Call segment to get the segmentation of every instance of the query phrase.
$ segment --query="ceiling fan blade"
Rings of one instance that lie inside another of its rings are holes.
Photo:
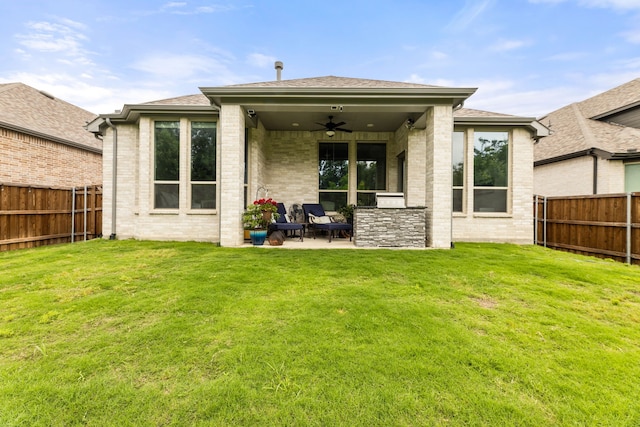
[[[314,123],[320,126],[322,126],[326,128],[327,126],[327,125],[323,123],[316,122]]]
[[[352,130],[345,129],[343,128],[339,128],[337,127],[333,130],[336,130],[348,133],[352,133]]]
[[[346,124],[347,123],[343,121],[343,122],[338,123],[334,124],[334,127],[338,128],[336,127],[338,127]]]

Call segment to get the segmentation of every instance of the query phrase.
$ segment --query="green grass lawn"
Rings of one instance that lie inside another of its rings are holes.
[[[0,426],[122,426],[135,425],[342,426],[503,425],[640,426],[640,268],[528,246],[464,243],[449,251],[228,249],[202,243],[99,241],[0,253]]]

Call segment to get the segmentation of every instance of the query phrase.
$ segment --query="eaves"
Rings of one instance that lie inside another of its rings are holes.
[[[0,122],[0,127],[1,127],[17,132],[40,138],[44,139],[81,150],[90,152],[102,155],[103,151],[102,149],[94,147],[73,141],[61,138],[44,133],[28,129],[18,126],[13,125],[5,122]]]

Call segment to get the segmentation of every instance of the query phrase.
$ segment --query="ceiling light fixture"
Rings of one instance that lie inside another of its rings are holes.
[[[332,130],[327,130],[326,133],[327,136],[331,138],[331,137],[335,136],[336,132]]]

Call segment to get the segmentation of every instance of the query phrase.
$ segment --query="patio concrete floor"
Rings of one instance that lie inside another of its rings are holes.
[[[287,237],[282,246],[270,246],[268,240],[261,246],[256,246],[261,248],[282,249],[357,249],[353,240],[351,241],[347,238],[338,238],[334,237],[330,244],[327,236],[317,236],[315,240],[312,236],[305,236],[303,242],[300,241],[299,237]],[[243,247],[254,247],[251,243],[246,241]]]

